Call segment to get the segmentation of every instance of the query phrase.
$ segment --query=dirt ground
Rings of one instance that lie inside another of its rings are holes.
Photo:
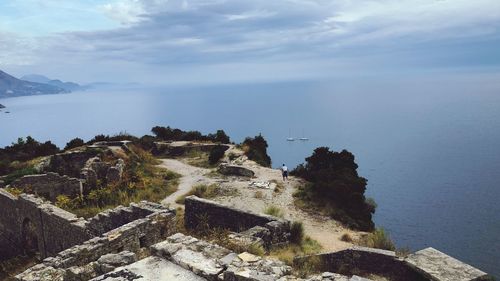
[[[280,170],[263,167],[248,159],[243,155],[243,151],[232,146],[226,153],[225,161],[245,167],[255,172],[255,178],[217,176],[214,169],[209,169],[197,167],[187,164],[187,159],[162,159],[161,167],[171,170],[182,175],[179,185],[178,191],[163,200],[161,204],[179,207],[175,202],[178,197],[190,191],[191,187],[198,184],[217,184],[224,189],[236,189],[238,192],[228,192],[229,196],[221,196],[211,199],[215,201],[242,209],[262,213],[269,206],[279,207],[283,212],[285,218],[294,221],[302,221],[306,234],[320,243],[325,251],[339,251],[350,247],[354,244],[345,242],[340,239],[343,234],[347,233],[355,240],[364,233],[347,229],[331,218],[319,215],[313,215],[297,208],[293,202],[293,194],[298,186],[304,183],[300,179],[290,176],[288,181],[283,181]],[[252,183],[267,185],[269,182],[269,188],[264,188],[251,186]],[[273,191],[277,186],[281,192]],[[233,162],[227,157],[232,154]]]

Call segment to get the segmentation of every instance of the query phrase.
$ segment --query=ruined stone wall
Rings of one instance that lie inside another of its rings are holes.
[[[74,277],[78,276],[79,280],[87,280],[91,278],[84,278],[86,272],[94,277],[99,273],[100,269],[97,262],[103,255],[114,253],[120,253],[126,251],[138,254],[141,248],[146,248],[163,240],[170,235],[176,232],[176,228],[175,211],[164,208],[141,219],[136,220],[112,230],[100,236],[86,241],[80,245],[75,246],[65,250],[53,257],[44,260],[43,264],[36,265],[17,276],[17,280],[55,280],[53,279],[42,279],[48,276],[57,276],[56,280],[75,280]]]
[[[6,253],[1,252],[0,256],[5,259],[12,257],[13,255],[22,254],[25,247],[26,230],[26,226],[30,225],[33,229],[39,252],[42,258],[53,255],[62,250],[85,241],[91,237],[86,228],[85,221],[72,214],[47,203],[33,195],[22,194],[18,197],[13,196],[4,190],[0,190],[0,205],[3,209],[0,215],[0,236],[3,241],[2,245],[8,242],[18,251],[14,252],[10,251]]]
[[[79,179],[66,176],[62,176],[56,173],[50,172],[46,174],[34,175],[28,175],[14,181],[9,187],[18,188],[28,193],[32,193],[43,197],[55,203],[57,195],[66,195],[71,197],[75,197],[82,194],[83,184]]]
[[[41,164],[39,168],[40,172],[53,172],[57,173],[61,175],[67,175],[71,177],[79,178],[82,170],[89,159],[98,155],[99,151],[97,150],[86,150],[84,151],[75,151],[58,154],[53,155],[49,157]]]
[[[161,205],[144,201],[139,204],[132,204],[128,207],[119,206],[119,207],[101,212],[94,217],[88,220],[88,229],[96,236],[102,235],[104,233],[138,219],[143,218],[153,213],[160,211],[164,209]]]
[[[226,229],[237,232],[243,232],[258,226],[266,228],[269,232],[269,237],[264,239],[269,241],[269,243],[274,245],[288,242],[290,235],[290,222],[286,220],[271,216],[262,214],[257,214],[223,205],[213,201],[200,198],[194,196],[190,196],[185,198],[185,226],[189,229],[196,229],[201,225],[206,224],[211,228],[219,228]]]
[[[317,270],[322,271],[335,272],[350,275],[357,273],[370,273],[382,275],[390,278],[390,280],[399,281],[425,281],[430,280],[423,277],[407,267],[401,259],[397,258],[395,252],[377,249],[361,247],[354,247],[349,249],[337,252],[329,253],[325,253],[317,255],[297,258],[293,261],[297,264],[309,262],[315,265]]]
[[[18,246],[20,243],[20,236],[21,226],[19,223],[19,218],[16,206],[17,202],[17,198],[4,190],[0,188],[0,204],[2,211],[0,214],[0,261],[4,260],[17,255],[21,253],[22,248]]]

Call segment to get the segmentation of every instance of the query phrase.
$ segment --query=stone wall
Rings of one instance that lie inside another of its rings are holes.
[[[82,243],[90,238],[95,237],[129,223],[159,213],[166,212],[170,214],[176,213],[157,204],[148,202],[142,202],[138,204],[132,204],[128,207],[119,207],[102,213],[87,221],[57,207],[33,195],[22,194],[18,198],[0,188],[0,205],[4,209],[0,215],[0,245],[11,245],[0,249],[0,259],[7,259],[25,252],[27,232],[26,226],[31,226],[33,237],[36,242],[36,247],[42,258],[53,256],[61,251]],[[142,238],[142,243],[147,243],[149,236]]]
[[[139,204],[132,203],[129,207],[120,206],[113,209],[107,210],[100,213],[88,220],[88,228],[91,233],[96,236],[102,235],[104,233],[119,227],[135,220],[146,217],[151,214],[164,210],[162,206],[158,204],[147,202],[142,202]]]
[[[393,281],[472,281],[489,280],[487,274],[483,272],[444,254],[432,248],[428,248],[403,258],[397,257],[395,252],[371,248],[361,247],[354,247],[339,252],[327,253],[294,258],[294,265],[299,266],[305,264],[312,267],[317,270],[324,271],[335,272],[348,275],[361,274],[367,275],[372,274],[383,276]]]
[[[87,280],[111,270],[109,261],[105,262],[102,257],[109,254],[127,253],[127,252],[139,255],[141,251],[156,243],[160,242],[170,235],[176,232],[175,211],[163,208],[158,210],[142,219],[138,219],[103,234],[99,236],[86,241],[80,245],[75,246],[65,250],[53,257],[45,259],[41,264],[35,266],[16,276],[16,280],[45,280],[49,281],[60,280]],[[104,268],[102,263],[107,263]]]
[[[57,154],[48,157],[40,164],[38,168],[40,172],[53,172],[57,173],[61,175],[67,175],[71,177],[79,178],[82,170],[89,159],[98,155],[99,151],[90,149],[89,150],[79,151],[74,151]]]
[[[185,198],[185,225],[187,229],[197,229],[201,225],[205,224],[212,228],[217,228],[226,229],[237,232],[243,233],[260,226],[260,230],[256,231],[254,236],[262,238],[266,242],[266,246],[288,243],[290,236],[290,222],[286,220],[263,214],[257,214],[223,205],[213,201],[200,198],[194,196],[190,196]]]
[[[41,257],[45,257],[53,255],[64,249],[83,242],[91,237],[86,228],[86,223],[83,219],[79,219],[74,215],[45,202],[33,195],[21,194],[18,198],[0,188],[0,205],[3,209],[0,215],[0,233],[1,244],[9,243],[17,250],[16,252],[8,251],[4,253],[3,249],[0,253],[0,259],[6,259],[18,254],[22,254],[26,246],[27,232],[27,225],[32,229],[34,238]]]
[[[83,189],[83,185],[82,181],[76,178],[71,178],[67,176],[61,176],[56,173],[50,172],[46,174],[24,176],[10,184],[11,187],[20,189],[27,193],[32,193],[43,197],[55,203],[57,195],[66,195],[72,197],[72,198],[82,194]]]

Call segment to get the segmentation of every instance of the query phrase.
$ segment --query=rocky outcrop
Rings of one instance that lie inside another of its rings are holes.
[[[291,273],[291,268],[280,261],[270,259],[266,259],[246,253],[238,254],[217,245],[202,241],[195,238],[178,233],[170,237],[165,241],[153,246],[152,251],[155,255],[165,258],[182,267],[191,271],[208,280],[240,281],[261,280],[277,280],[282,277]]]
[[[232,176],[253,177],[254,177],[255,173],[251,170],[245,167],[236,165],[230,165],[224,163],[219,166],[218,171],[220,173],[224,175]]]

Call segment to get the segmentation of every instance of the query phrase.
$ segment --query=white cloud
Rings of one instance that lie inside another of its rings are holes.
[[[369,64],[375,68],[397,60],[408,63],[407,53],[396,59],[395,54],[411,49],[415,61],[449,55],[450,50],[439,50],[435,53],[422,55],[417,49],[449,44],[454,48],[460,48],[479,39],[487,41],[493,38],[499,38],[500,16],[500,0],[330,0],[256,0],[250,1],[204,0],[113,0],[105,4],[96,4],[92,7],[123,25],[119,28],[97,31],[60,33],[37,38],[27,38],[31,46],[22,52],[17,51],[23,40],[5,40],[4,46],[0,46],[0,58],[12,65],[29,62],[56,67],[54,61],[64,65],[76,61],[83,67],[89,67],[99,61],[101,75],[109,64],[109,73],[115,73],[116,65],[127,65],[132,67],[120,71],[133,72],[162,68],[171,74],[184,66],[208,70],[203,75],[215,75],[214,69],[231,69],[224,76],[230,79],[230,75],[252,79],[252,70],[258,71],[253,76],[276,75],[276,71],[280,71],[280,79],[287,75],[292,78],[328,75],[328,65],[332,65],[331,73],[345,68],[345,64],[338,65],[337,61],[344,61],[364,67]],[[244,75],[236,73],[238,64],[246,68]]]

